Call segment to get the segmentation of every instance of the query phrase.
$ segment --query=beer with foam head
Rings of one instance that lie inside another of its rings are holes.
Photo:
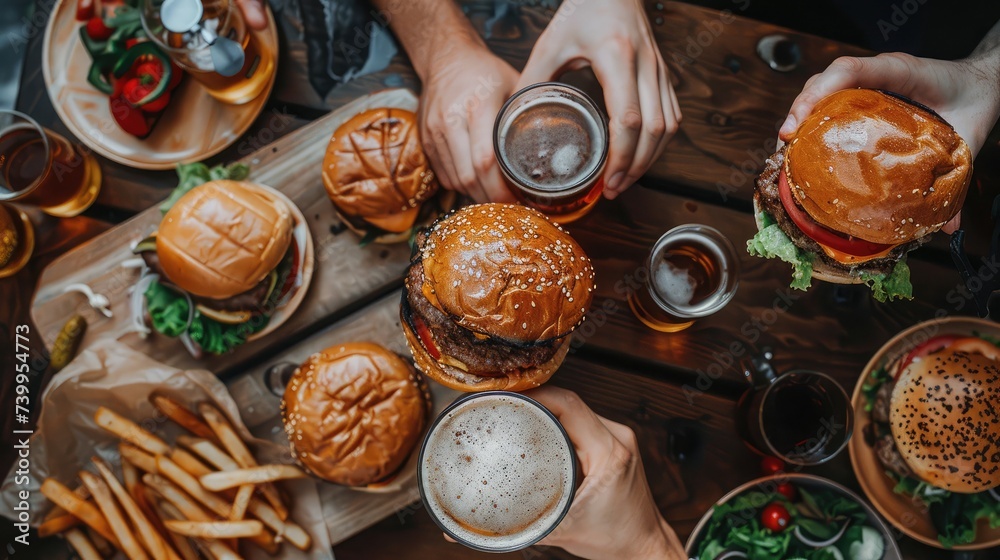
[[[502,392],[483,392],[462,398],[445,410],[430,429],[420,453],[418,478],[421,495],[431,516],[446,534],[471,548],[493,552],[518,550],[536,543],[555,528],[569,510],[576,484],[576,458],[568,437],[555,417],[537,402],[516,393]]]
[[[539,210],[561,223],[569,222],[586,214],[600,197],[604,186],[601,176],[604,170],[608,149],[607,121],[594,102],[582,91],[564,84],[542,83],[527,87],[510,98],[498,114],[494,130],[494,146],[498,162],[513,194],[523,203]]]

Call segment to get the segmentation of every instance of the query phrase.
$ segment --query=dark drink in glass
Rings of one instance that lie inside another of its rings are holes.
[[[27,115],[13,111],[0,111],[0,202],[14,202],[36,206],[46,213],[58,217],[73,217],[86,210],[96,199],[100,189],[101,173],[95,158],[61,136],[42,127]]]
[[[543,83],[530,86],[515,94],[505,104],[498,115],[494,131],[494,146],[498,162],[513,194],[522,203],[540,210],[557,222],[566,223],[585,215],[599,199],[604,187],[602,176],[608,153],[608,132],[606,119],[592,99],[577,88],[557,83]]]

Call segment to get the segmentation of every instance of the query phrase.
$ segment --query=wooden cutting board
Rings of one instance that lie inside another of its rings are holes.
[[[187,353],[179,341],[154,333],[144,340],[134,333],[121,335],[129,327],[129,291],[138,279],[138,270],[121,267],[123,262],[133,257],[129,246],[155,230],[161,219],[159,208],[153,207],[62,256],[49,265],[43,273],[32,306],[32,317],[49,349],[65,322],[75,313],[83,314],[89,324],[82,346],[100,337],[113,336],[159,361],[180,368],[204,368],[221,375],[231,373],[259,354],[278,350],[340,317],[349,309],[355,309],[380,294],[399,286],[410,252],[406,244],[359,246],[360,238],[346,228],[336,214],[322,184],[321,164],[332,133],[341,124],[359,112],[376,107],[395,107],[416,110],[418,101],[414,93],[404,89],[390,89],[360,98],[241,160],[251,166],[250,180],[275,188],[293,201],[304,214],[314,242],[315,254],[314,276],[304,300],[288,321],[269,335],[222,356],[209,356],[197,361]],[[109,319],[92,309],[80,292],[64,293],[65,286],[81,282],[109,298],[114,316]]]
[[[328,328],[289,348],[276,358],[265,361],[226,381],[231,393],[242,413],[244,421],[255,436],[287,446],[278,407],[281,399],[270,391],[268,370],[282,362],[301,363],[310,355],[335,345],[350,342],[375,342],[405,357],[410,356],[399,320],[400,291],[392,293]],[[328,483],[318,483],[320,498],[332,545],[341,542],[390,515],[408,516],[420,506],[416,480],[416,457],[419,449],[415,448],[408,463],[401,470],[388,492],[372,493]],[[433,381],[428,381],[433,403],[433,413],[428,420],[435,417],[460,394]]]

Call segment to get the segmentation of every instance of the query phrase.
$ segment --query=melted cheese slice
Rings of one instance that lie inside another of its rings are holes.
[[[820,246],[826,255],[840,263],[850,265],[869,261],[885,257],[896,247],[895,245],[881,252],[870,255],[862,256],[852,255],[832,248],[817,241]]]

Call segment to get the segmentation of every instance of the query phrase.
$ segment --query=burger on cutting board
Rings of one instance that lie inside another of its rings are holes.
[[[443,218],[418,235],[401,302],[401,323],[416,365],[426,376],[452,389],[469,392],[491,390],[524,391],[546,382],[562,363],[568,351],[572,332],[584,319],[593,297],[594,272],[589,258],[571,236],[536,210],[517,205],[493,203],[467,206]]]
[[[142,257],[148,269],[137,285],[135,298],[145,299],[145,314],[154,331],[167,336],[180,338],[193,355],[227,353],[272,325],[272,318],[299,300],[296,295],[307,288],[308,276],[304,272],[309,258],[308,229],[300,213],[289,200],[270,188],[245,181],[217,180],[195,187],[178,199],[164,216],[156,233],[138,243],[134,251]]]
[[[750,255],[779,259],[793,265],[792,288],[807,289],[813,278],[836,283],[866,283],[877,300],[913,297],[906,254],[924,243],[961,210],[972,173],[972,157],[969,147],[948,123],[928,108],[890,93],[865,88],[839,91],[821,100],[797,129],[793,138],[766,161],[766,168],[757,180],[753,201],[759,233],[747,243]]]
[[[337,212],[349,228],[362,236],[362,243],[396,243],[412,240],[418,228],[428,225],[440,215],[453,207],[456,199],[455,193],[440,188],[420,143],[416,117],[413,112],[399,108],[375,108],[358,114],[337,128],[331,138],[323,163],[322,175],[325,188]]]

